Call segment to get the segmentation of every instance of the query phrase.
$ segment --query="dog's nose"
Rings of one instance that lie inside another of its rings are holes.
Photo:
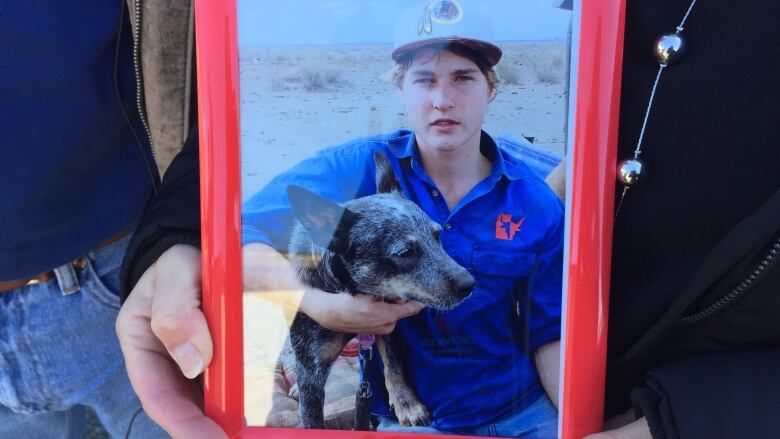
[[[457,291],[458,297],[464,298],[471,294],[475,286],[475,280],[468,272],[464,271],[464,275],[459,276],[456,280],[455,286]]]

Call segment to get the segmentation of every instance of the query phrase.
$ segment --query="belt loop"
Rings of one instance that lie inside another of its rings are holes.
[[[56,277],[63,295],[69,295],[78,291],[80,287],[76,271],[71,263],[68,263],[54,269]]]

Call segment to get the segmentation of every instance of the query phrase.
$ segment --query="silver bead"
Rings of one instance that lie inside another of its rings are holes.
[[[654,52],[655,58],[661,65],[669,65],[678,62],[684,54],[687,46],[685,39],[678,33],[672,33],[663,35],[656,39],[654,46]]]
[[[635,187],[645,179],[647,172],[647,168],[643,161],[637,158],[633,158],[631,159],[623,160],[618,164],[617,171],[617,178],[619,182],[628,187]]]

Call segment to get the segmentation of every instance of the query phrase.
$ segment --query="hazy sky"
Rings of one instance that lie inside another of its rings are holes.
[[[418,0],[238,0],[238,24],[239,46],[338,44],[392,43],[395,20],[398,12],[412,5],[423,3]],[[571,14],[553,7],[554,0],[460,0],[466,10],[470,7],[478,7],[486,12],[493,22],[495,38],[499,41],[528,40],[548,40],[565,38]]]

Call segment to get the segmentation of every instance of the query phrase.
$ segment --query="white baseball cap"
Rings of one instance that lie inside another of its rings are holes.
[[[401,13],[396,23],[394,43],[394,49],[391,56],[397,62],[405,55],[419,48],[433,44],[457,43],[471,48],[483,54],[491,67],[497,64],[501,58],[503,52],[493,43],[494,39],[491,23],[475,6],[472,0],[472,9],[464,9],[462,3],[466,0],[429,0],[424,3],[415,7],[407,9]]]

